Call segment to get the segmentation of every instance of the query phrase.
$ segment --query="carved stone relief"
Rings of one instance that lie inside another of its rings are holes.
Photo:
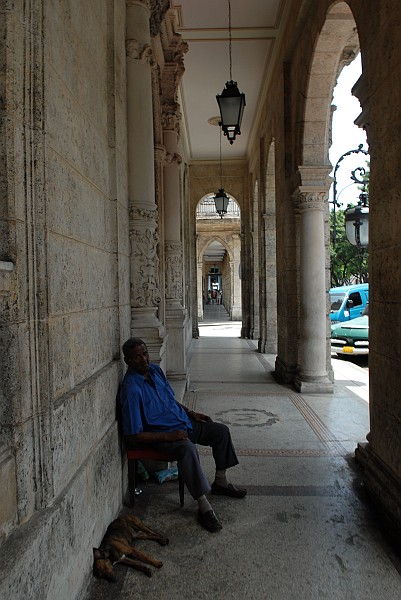
[[[128,39],[126,42],[126,54],[128,59],[133,60],[139,60],[143,63],[148,63],[152,67],[156,66],[156,62],[153,55],[153,50],[149,44],[144,44],[134,39]]]
[[[130,237],[132,272],[133,274],[131,284],[131,304],[133,308],[150,307],[158,306],[161,301],[158,250],[159,238],[156,230],[157,224],[157,210],[144,210],[137,207],[130,207]]]
[[[173,242],[165,245],[166,253],[166,257],[165,261],[166,265],[166,298],[169,299],[181,300],[183,292],[182,276],[183,268],[182,249],[180,243],[173,244]]]

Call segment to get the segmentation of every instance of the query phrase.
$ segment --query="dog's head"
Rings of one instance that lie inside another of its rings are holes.
[[[113,566],[110,560],[102,550],[98,548],[93,548],[93,555],[94,559],[93,566],[93,575],[99,578],[103,578],[111,582],[116,582],[116,577],[113,571]]]

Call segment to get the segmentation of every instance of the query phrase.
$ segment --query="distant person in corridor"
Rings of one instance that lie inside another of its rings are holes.
[[[213,422],[209,416],[190,410],[175,399],[174,393],[159,365],[149,363],[149,355],[145,342],[139,338],[131,338],[123,344],[124,359],[128,367],[120,389],[120,397],[123,429],[127,445],[131,443],[151,444],[155,449],[166,450],[175,454],[184,481],[193,498],[198,502],[198,522],[210,532],[218,532],[222,527],[206,496],[209,493],[237,498],[245,498],[246,489],[236,487],[227,481],[226,469],[239,463],[232,443],[230,431],[226,425]],[[211,487],[204,474],[195,444],[211,446],[216,467],[215,479]]]

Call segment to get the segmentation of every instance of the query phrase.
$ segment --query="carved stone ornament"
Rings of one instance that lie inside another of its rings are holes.
[[[137,206],[129,206],[129,220],[132,221],[138,221],[138,220],[142,221],[145,219],[152,222],[148,225],[156,224],[158,219],[158,213],[157,209],[143,209]]]
[[[154,229],[146,228],[145,231],[134,229],[130,231],[131,256],[132,269],[131,288],[131,305],[135,308],[157,306],[161,301],[159,273],[159,259],[157,254],[158,246],[158,237],[157,233]]]
[[[175,103],[164,103],[162,107],[161,121],[162,129],[168,131],[173,131],[179,133],[181,117],[181,112],[180,107],[178,103],[174,102]]]
[[[189,48],[188,43],[182,39],[181,35],[176,34],[176,44],[173,56],[173,60],[180,68],[184,70],[184,54],[188,52]]]
[[[311,191],[299,191],[295,195],[295,199],[297,203],[299,210],[324,210],[327,204],[327,191],[320,191],[315,190]]]
[[[159,34],[162,22],[164,18],[166,13],[170,7],[170,0],[148,0],[151,7],[150,30],[151,36],[154,37]]]
[[[172,165],[177,164],[175,165],[180,165],[182,162],[182,158],[180,154],[174,153],[175,154],[166,153],[165,158],[165,164]]]
[[[148,63],[152,67],[156,65],[156,61],[153,55],[152,47],[148,44],[143,44],[138,41],[133,39],[126,40],[126,54],[128,59],[133,60],[139,60],[143,63]]]
[[[166,271],[166,299],[182,300],[183,292],[183,265],[181,244],[166,244],[166,255],[165,259]]]

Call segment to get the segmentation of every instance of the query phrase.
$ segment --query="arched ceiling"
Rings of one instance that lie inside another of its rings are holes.
[[[203,257],[204,261],[209,262],[220,262],[223,260],[226,253],[226,250],[222,244],[218,241],[214,239],[207,247],[204,252]]]

